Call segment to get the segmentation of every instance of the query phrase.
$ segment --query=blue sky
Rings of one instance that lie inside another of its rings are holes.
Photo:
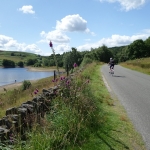
[[[37,0],[0,0],[0,50],[19,51],[29,52],[46,56],[51,55],[52,51],[49,46],[49,41],[51,40],[56,53],[62,54],[63,53],[71,50],[71,47],[75,47],[78,51],[82,51],[89,50],[92,48],[96,48],[105,45],[108,47],[127,45],[138,39],[147,39],[150,35],[150,21],[149,17],[150,11],[150,0],[41,0],[43,1]]]

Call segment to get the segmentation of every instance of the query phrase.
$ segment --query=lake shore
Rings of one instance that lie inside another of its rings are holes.
[[[4,89],[9,90],[17,89],[20,88],[23,82],[18,82],[14,83],[6,85],[0,86],[0,93],[3,93],[7,91],[4,91]],[[31,83],[39,81],[37,80],[30,80]]]
[[[4,91],[4,87],[6,90],[11,90],[19,88],[22,84],[22,82],[17,82],[15,83],[14,81],[14,83],[6,85],[0,86],[0,93],[3,93],[7,91]],[[37,72],[35,71],[40,72],[50,72],[55,70],[56,71],[58,70],[55,68],[47,68],[33,67],[24,67],[27,68],[28,71],[32,71]],[[31,83],[39,81],[37,80],[30,80]],[[64,72],[66,70],[62,69],[59,69],[60,72]]]
[[[47,68],[33,67],[24,67],[27,68],[28,71],[34,71],[41,72],[39,71],[50,72],[55,70],[56,71],[58,70],[55,68]],[[59,72],[65,72],[65,69],[61,69],[63,68],[59,69]]]

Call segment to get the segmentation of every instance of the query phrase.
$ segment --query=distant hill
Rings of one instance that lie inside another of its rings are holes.
[[[2,62],[4,58],[5,59],[13,61],[16,63],[19,63],[17,62],[21,61],[25,63],[28,59],[40,59],[41,56],[36,54],[25,52],[12,51],[8,51],[0,50],[0,66],[2,66]]]

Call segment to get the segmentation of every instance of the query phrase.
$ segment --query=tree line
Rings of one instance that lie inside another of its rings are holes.
[[[114,58],[116,63],[123,62],[129,60],[146,57],[150,57],[150,37],[145,40],[145,41],[141,39],[136,40],[130,44],[126,46],[114,47],[108,48],[108,47],[104,45],[100,47],[96,48],[91,48],[90,50],[82,51],[83,52],[78,51],[75,47],[71,48],[71,51],[63,53],[64,54],[56,54],[56,56],[58,67],[62,67],[66,70],[69,70],[73,69],[73,65],[75,62],[78,66],[82,64],[83,65],[89,63],[90,63],[94,60],[95,61],[99,61],[103,62],[108,63],[110,59],[110,57],[113,57]],[[13,67],[17,66],[22,67],[26,66],[43,67],[48,67],[55,66],[54,56],[53,54],[49,56],[43,56],[37,55],[37,58],[31,58],[26,60],[25,62],[21,61],[20,61],[16,63],[11,60],[8,60],[4,59],[2,63],[3,66],[6,67]],[[11,54],[12,57],[15,54]]]

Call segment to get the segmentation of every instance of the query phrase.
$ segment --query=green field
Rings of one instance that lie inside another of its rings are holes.
[[[32,59],[36,58],[39,59],[39,55],[34,54],[25,52],[10,51],[2,51],[1,49],[0,54],[0,66],[2,66],[2,62],[4,58],[5,59],[13,61],[16,63],[18,63],[20,61],[26,62],[27,60],[31,58]]]

